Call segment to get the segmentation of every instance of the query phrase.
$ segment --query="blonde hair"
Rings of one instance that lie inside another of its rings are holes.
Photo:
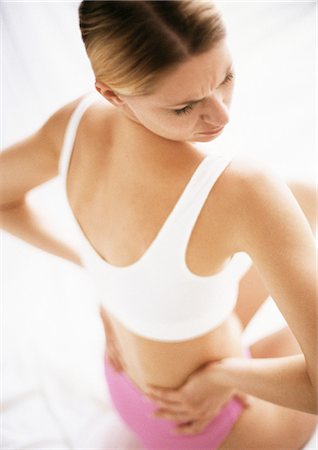
[[[211,2],[203,1],[185,1],[181,0],[167,1],[85,1],[80,2],[79,11],[79,21],[81,34],[96,80],[102,81],[117,93],[125,95],[147,95],[153,90],[156,83],[161,74],[173,68],[179,63],[183,62],[193,55],[199,54],[210,49],[227,35],[225,26],[217,9]]]

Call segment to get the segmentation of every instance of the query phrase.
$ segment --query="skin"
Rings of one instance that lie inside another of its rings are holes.
[[[222,403],[213,403],[216,393],[212,386],[236,389],[271,402],[312,413],[316,412],[316,379],[314,337],[316,310],[313,267],[315,263],[315,250],[312,235],[289,192],[270,174],[250,174],[246,171],[248,181],[239,192],[232,192],[237,204],[242,206],[245,200],[252,200],[242,223],[238,224],[237,251],[245,251],[250,254],[264,277],[266,282],[297,338],[303,353],[292,359],[278,359],[270,366],[269,361],[252,361],[236,358],[232,358],[208,364],[191,375],[184,385],[175,390],[149,386],[148,395],[165,407],[157,416],[178,420],[191,420],[196,422],[196,431],[202,428],[198,425],[198,416],[207,416],[199,422],[203,427],[215,415]],[[120,110],[127,119],[166,139],[182,142],[209,141],[216,138],[200,134],[226,125],[229,121],[229,112],[234,86],[233,80],[226,81],[229,66],[233,68],[233,61],[224,40],[210,51],[191,58],[160,80],[152,94],[145,96],[125,96],[114,92],[104,84],[97,81],[96,88],[104,97]],[[293,282],[294,294],[283,278],[291,277],[296,280],[298,273],[281,254],[284,244],[286,251],[300,259],[300,269],[308,274],[298,284]],[[271,392],[270,385],[280,388],[279,375],[283,370],[290,383],[290,391],[281,397]],[[185,99],[202,99],[191,105],[191,110],[181,115],[176,115],[174,110],[186,107]],[[305,314],[298,298],[306,292],[309,309]],[[305,400],[303,405],[294,391],[297,387],[303,391]],[[269,240],[263,225],[268,222],[272,235]],[[258,211],[268,203],[273,205],[272,211],[263,208],[264,215]],[[209,391],[207,385],[211,387],[204,415],[202,407]],[[281,224],[285,225],[291,232],[286,236]],[[303,243],[303,252],[298,250],[297,241]],[[194,397],[198,399],[197,408],[192,404]],[[245,381],[240,383],[238,373]]]
[[[171,72],[159,80],[153,93],[145,96],[128,96],[117,94],[101,82],[96,81],[96,88],[101,94],[124,114],[126,118],[144,127],[157,135],[170,140],[185,142],[208,142],[216,137],[202,136],[200,132],[209,132],[214,129],[226,126],[230,119],[229,112],[234,86],[234,78],[227,77],[231,66],[231,72],[234,76],[233,60],[225,41],[221,41],[218,45],[208,52],[192,57],[187,61],[181,64]],[[179,115],[174,112],[190,104],[182,102],[188,99],[202,99],[201,101],[193,105],[193,109]]]
[[[231,214],[226,222],[235,222],[235,229],[227,237],[231,245],[231,252],[246,251],[250,254],[266,283],[289,323],[306,358],[307,366],[303,358],[296,361],[291,372],[287,366],[291,389],[285,389],[285,396],[281,397],[281,381],[277,376],[282,368],[280,357],[275,367],[264,366],[256,375],[252,365],[236,366],[246,361],[242,358],[233,358],[224,364],[207,364],[202,373],[197,369],[177,391],[168,394],[178,395],[177,410],[172,408],[164,390],[151,394],[166,406],[166,413],[175,414],[190,414],[195,427],[181,430],[186,433],[198,432],[198,427],[202,425],[202,404],[189,408],[189,381],[195,392],[190,398],[199,398],[202,376],[210,394],[204,413],[211,419],[216,413],[219,406],[228,399],[229,394],[234,392],[253,395],[255,401],[247,411],[237,428],[230,437],[244,448],[258,448],[245,441],[250,424],[244,423],[264,415],[273,425],[271,438],[276,440],[276,447],[271,445],[266,448],[276,448],[290,434],[294,439],[290,448],[300,448],[293,431],[296,423],[302,427],[302,442],[309,435],[314,423],[303,413],[279,407],[274,403],[290,405],[300,410],[315,411],[310,399],[314,397],[315,361],[313,344],[315,340],[314,329],[315,306],[312,285],[314,278],[312,274],[314,242],[308,226],[295,200],[282,184],[278,184],[266,170],[255,167],[247,162],[234,161],[218,183],[213,193],[217,200],[221,192]],[[171,167],[175,168],[194,155],[190,142],[209,141],[215,138],[203,136],[197,133],[228,124],[233,82],[222,84],[230,61],[227,47],[225,41],[208,53],[193,57],[161,80],[152,94],[146,97],[122,96],[96,81],[96,88],[115,108],[114,115],[116,125],[121,132],[116,138],[125,138],[130,146],[118,145],[115,150],[120,169],[130,155],[131,166],[127,172],[137,169],[145,176],[159,168],[163,171]],[[23,143],[16,145],[2,155],[2,162],[9,179],[2,178],[3,188],[2,205],[17,227],[22,224],[24,233],[28,224],[33,239],[37,223],[25,208],[24,195],[30,189],[58,174],[58,152],[61,147],[65,126],[75,105],[69,105],[53,118],[38,132]],[[188,113],[180,116],[171,111],[185,96],[189,98],[205,98]],[[74,261],[76,257],[66,248],[59,248],[42,233],[40,246]],[[109,245],[106,254],[116,265],[126,265],[139,258],[115,252],[111,255]],[[281,346],[281,352],[273,355],[268,352],[254,352],[253,357],[263,358],[286,355],[286,347]],[[212,400],[219,389],[224,387],[224,395],[217,406]],[[109,175],[105,162],[102,158],[97,166],[104,167],[103,180]],[[293,255],[298,265],[290,267],[286,255]],[[306,404],[299,404],[299,391],[305,392]],[[225,259],[222,253],[214,268],[216,272]],[[240,377],[233,378],[233,366],[241,371]],[[97,224],[89,228],[90,223],[86,221],[86,229],[96,231]],[[26,212],[31,220],[23,221],[21,213]],[[289,230],[288,237],[281,230],[280,224]],[[279,428],[283,422],[287,424],[285,434]],[[306,302],[306,312],[299,302],[299,298]],[[181,166],[186,178],[189,166]],[[102,250],[102,242],[97,240],[96,247]],[[240,386],[241,379],[247,380],[247,385]],[[107,232],[106,225],[100,232],[104,236]],[[220,375],[228,383],[222,386]],[[16,209],[7,205],[23,205]],[[299,274],[309,274],[301,280]],[[220,211],[210,209],[211,215]],[[82,223],[88,217],[81,215]],[[294,346],[293,354],[300,352]],[[96,210],[87,215],[94,217]],[[39,145],[43,150],[39,156]],[[83,138],[83,133],[79,138],[79,143]],[[140,142],[148,142],[143,147]],[[264,435],[260,429],[258,436]],[[174,173],[170,171],[171,180]]]

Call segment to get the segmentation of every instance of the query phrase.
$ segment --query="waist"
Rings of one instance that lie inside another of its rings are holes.
[[[177,388],[183,384],[189,375],[205,363],[229,357],[244,356],[244,349],[242,343],[242,327],[236,315],[232,313],[219,327],[196,338],[179,342],[164,342],[149,340],[135,335],[127,330],[112,317],[111,320],[122,358],[125,364],[126,375],[143,391],[146,384],[151,384],[171,388]]]

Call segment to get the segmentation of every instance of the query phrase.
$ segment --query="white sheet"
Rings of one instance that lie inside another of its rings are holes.
[[[90,281],[85,272],[76,265],[45,253],[3,232],[2,239],[2,282],[2,396],[3,419],[2,428],[2,449],[63,450],[98,449],[116,449],[121,450],[141,448],[136,440],[117,415],[111,403],[103,372],[104,335]],[[54,224],[54,229],[63,229],[62,237],[70,243],[72,232],[72,224],[65,221],[62,225],[59,213],[65,206],[62,200],[60,180],[55,179],[32,193],[29,199],[31,205],[41,211],[48,221]],[[270,297],[244,333],[244,342],[248,345],[268,333],[284,326],[285,321]],[[237,270],[243,274],[251,262],[246,255],[239,254],[237,260]],[[317,435],[314,435],[306,450],[317,448]],[[54,211],[48,206],[54,204]]]
[[[4,233],[2,240],[2,310],[1,335],[2,379],[1,394],[2,408],[1,449],[64,449],[138,449],[138,444],[113,410],[103,376],[102,357],[104,346],[103,335],[89,281],[83,271],[70,263],[44,253]],[[315,68],[315,2],[235,2],[218,2],[228,24],[237,73],[237,86],[232,108],[232,122],[225,134],[213,143],[226,151],[243,152],[268,162],[285,177],[312,180],[316,177],[314,158],[314,122],[316,118],[313,99]],[[2,146],[6,146],[33,132],[55,109],[90,89],[94,80],[79,37],[76,10],[78,2],[7,2],[1,4],[3,30],[2,55],[3,59],[2,108],[4,112]],[[72,230],[64,218],[58,180],[54,180],[30,194],[30,201],[40,209],[50,227],[68,242],[72,242]],[[277,329],[285,323],[270,299],[262,310],[262,318],[253,322],[245,334],[246,344],[269,332],[264,323]],[[306,446],[306,450],[318,448],[317,433]]]

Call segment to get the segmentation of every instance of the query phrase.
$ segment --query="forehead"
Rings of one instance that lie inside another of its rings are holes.
[[[155,90],[149,97],[155,103],[162,106],[167,105],[177,104],[179,99],[186,98],[198,98],[203,97],[208,94],[210,89],[222,82],[226,71],[233,61],[229,50],[224,39],[214,47],[208,51],[199,55],[194,56],[182,63],[165,75],[159,80]]]

